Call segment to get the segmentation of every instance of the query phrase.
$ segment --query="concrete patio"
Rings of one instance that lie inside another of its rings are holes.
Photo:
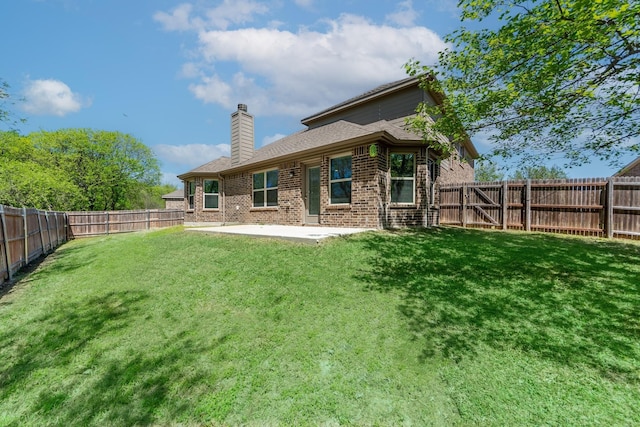
[[[274,238],[311,244],[315,244],[327,238],[337,236],[342,236],[374,230],[375,229],[359,228],[325,227],[311,226],[296,226],[243,224],[241,225],[228,225],[186,228],[187,232],[196,232],[212,234],[232,234],[265,238]]]

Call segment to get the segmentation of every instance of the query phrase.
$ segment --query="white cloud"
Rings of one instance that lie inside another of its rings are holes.
[[[299,117],[312,113],[377,85],[406,77],[402,65],[410,58],[417,58],[423,63],[434,63],[445,44],[437,34],[427,28],[416,26],[399,28],[388,25],[377,25],[362,17],[345,14],[336,19],[324,21],[324,31],[302,29],[295,32],[273,28],[246,28],[230,31],[216,30],[199,32],[199,50],[203,65],[220,67],[221,63],[232,63],[239,69],[229,78],[219,73],[211,76],[204,76],[189,88],[203,102],[217,103],[231,110],[239,102],[248,104],[256,115],[288,115]]]
[[[37,115],[53,115],[62,117],[69,113],[76,112],[85,106],[90,106],[90,101],[84,101],[80,95],[72,92],[68,85],[58,80],[48,79],[42,80],[29,80],[27,83],[23,93],[25,101],[22,107],[26,112]]]
[[[288,135],[277,133],[271,136],[267,136],[263,138],[261,147],[265,146],[269,144],[279,140],[283,138]]]
[[[203,76],[200,84],[193,84],[189,85],[189,90],[199,99],[200,99],[206,103],[213,103],[222,105],[229,109],[234,104],[231,96],[233,91],[232,87],[221,79],[218,75],[214,75],[210,77]]]
[[[213,9],[208,10],[206,14],[209,22],[214,28],[225,29],[232,24],[242,24],[253,21],[254,15],[266,14],[269,10],[266,5],[250,0],[224,0],[220,5]]]
[[[198,144],[175,145],[163,144],[153,146],[153,150],[163,163],[170,163],[176,165],[186,166],[191,168],[196,167],[206,162],[202,159],[214,159],[223,156],[228,156],[230,152],[230,148],[229,144],[220,144],[216,145]]]
[[[219,5],[214,8],[210,8],[203,11],[204,17],[196,16],[191,17],[194,10],[194,5],[187,3],[181,4],[174,8],[170,13],[159,11],[154,14],[153,18],[160,23],[166,31],[178,31],[216,29],[226,30],[231,24],[243,24],[254,21],[254,15],[262,15],[269,12],[269,8],[265,5],[252,0],[224,0]]]
[[[191,62],[190,62],[183,64],[183,65],[179,74],[180,77],[187,78],[194,78],[202,76],[202,73],[200,69],[198,64]]]
[[[154,19],[162,24],[165,30],[170,31],[186,31],[195,28],[195,23],[191,21],[190,17],[193,7],[193,5],[184,3],[186,4],[181,4],[174,8],[171,13],[161,12],[163,11],[156,12],[153,16]]]
[[[398,3],[398,9],[394,12],[386,16],[386,20],[391,23],[404,27],[409,27],[415,25],[415,21],[418,17],[419,13],[413,9],[412,0],[406,0]]]

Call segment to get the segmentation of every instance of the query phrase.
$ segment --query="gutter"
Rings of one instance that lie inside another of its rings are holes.
[[[307,157],[324,153],[329,150],[338,150],[364,143],[381,140],[395,146],[406,140],[398,140],[386,131],[376,131],[376,132],[347,140],[339,141],[334,143],[275,157],[255,162],[242,164],[222,171],[198,172],[194,173],[190,172],[177,176],[181,179],[186,179],[199,176],[211,176],[215,175],[222,177],[222,172],[227,176],[231,174],[250,170],[257,169],[285,161],[297,159],[302,156]],[[407,140],[408,143],[422,143],[422,139],[417,139],[412,141]]]

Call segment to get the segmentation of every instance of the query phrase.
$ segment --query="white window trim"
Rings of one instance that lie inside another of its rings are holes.
[[[195,180],[191,181],[187,181],[187,200],[188,210],[191,211],[195,210],[195,199],[196,189],[197,185]],[[193,182],[193,193],[191,193],[191,185]]]
[[[351,191],[352,189],[351,195],[352,197],[353,187],[353,153],[349,152],[339,154],[335,155],[329,157],[328,170],[328,185],[329,205],[334,206],[348,206],[352,203],[350,202],[333,203],[331,195],[331,187],[332,183],[348,182],[352,182]],[[351,177],[332,180],[331,178],[332,174],[331,167],[331,161],[337,158],[341,158],[343,157],[351,157]]]
[[[252,192],[251,209],[272,209],[278,207],[278,200],[276,200],[276,205],[270,206],[267,203],[267,190],[278,190],[278,186],[271,187],[267,187],[267,173],[274,171],[278,174],[278,185],[280,180],[279,177],[279,168],[273,168],[260,171],[253,172],[251,176]],[[263,174],[264,178],[264,182],[265,188],[257,190],[253,188],[253,177],[258,174]],[[254,194],[257,192],[264,192],[264,204],[261,206],[256,206],[255,201]]]
[[[215,178],[207,178],[203,179],[203,191],[202,202],[203,210],[210,211],[216,211],[220,209],[220,180]],[[217,181],[218,183],[218,193],[205,193],[206,184],[204,183],[207,181]],[[218,196],[218,207],[216,208],[207,208],[206,205],[206,196],[210,195],[208,196],[213,195]]]
[[[417,164],[417,152],[405,151],[407,152],[390,152],[388,160],[389,166],[389,175],[391,184],[389,197],[391,202],[394,206],[403,206],[401,205],[410,206],[416,204],[416,186]],[[392,177],[391,170],[391,156],[395,154],[400,154],[402,155],[409,154],[413,155],[413,177]],[[393,191],[393,181],[397,181],[395,180],[412,181],[413,183],[412,202],[395,202],[391,201],[392,196],[390,191]]]

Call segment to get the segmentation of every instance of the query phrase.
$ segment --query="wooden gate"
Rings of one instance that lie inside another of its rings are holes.
[[[640,238],[640,178],[612,177],[614,178],[597,178],[554,180],[538,180],[466,183],[462,184],[445,184],[440,186],[439,191],[440,224],[458,225],[465,227],[496,228],[532,231],[554,232],[594,236]]]

